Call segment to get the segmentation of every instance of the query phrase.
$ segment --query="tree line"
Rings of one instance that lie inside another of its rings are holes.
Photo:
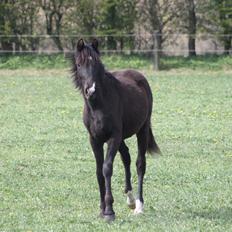
[[[123,37],[124,34],[150,33],[152,35],[157,31],[158,39],[158,47],[161,52],[162,46],[170,33],[184,33],[188,35],[188,43],[189,55],[196,56],[196,37],[197,33],[211,33],[220,35],[219,37],[224,47],[225,53],[232,49],[232,4],[231,0],[129,0],[36,0],[1,0],[0,7],[0,48],[3,50],[24,50],[28,49],[33,50],[37,49],[41,38],[35,35],[45,34],[51,37],[56,47],[61,51],[63,50],[65,41],[62,41],[61,35],[64,34],[70,35],[74,34],[87,35],[107,35],[106,45],[108,49],[122,49],[126,46],[130,46],[135,43],[134,39],[124,41]],[[23,37],[20,35],[32,35],[29,37]],[[9,35],[15,35],[10,38]]]

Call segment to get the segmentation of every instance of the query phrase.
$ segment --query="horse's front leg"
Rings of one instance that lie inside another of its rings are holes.
[[[103,174],[103,166],[104,158],[103,143],[99,143],[99,142],[90,137],[90,142],[95,156],[96,162],[96,173],[99,187],[100,195],[100,216],[102,217],[104,216],[105,206],[105,199],[104,201],[105,195],[105,180]]]
[[[111,179],[113,172],[113,162],[116,154],[119,148],[121,141],[121,137],[122,136],[118,135],[113,137],[106,143],[108,143],[108,147],[106,157],[103,166],[103,174],[105,178],[105,186],[106,190],[105,197],[105,210],[104,214],[105,218],[109,221],[111,221],[115,219],[115,214],[113,210],[113,203],[114,201],[111,189]]]

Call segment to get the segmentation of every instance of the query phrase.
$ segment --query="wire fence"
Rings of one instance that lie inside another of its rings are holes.
[[[83,38],[87,41],[91,41],[93,37],[98,39],[100,41],[101,51],[104,53],[152,53],[155,48],[155,38],[154,34],[145,33],[141,34],[132,34],[92,35],[0,35],[0,53],[10,53],[14,54],[21,53],[35,53],[42,54],[64,53],[74,51],[76,43],[79,38]],[[199,55],[214,54],[231,53],[231,47],[226,51],[224,44],[225,39],[226,41],[232,40],[232,34],[205,34],[191,35],[174,33],[166,35],[157,33],[156,36],[160,41],[161,45],[156,48],[157,50],[165,55],[187,56],[191,51],[195,51]],[[195,50],[188,49],[188,37],[194,38],[196,41],[196,46]]]
[[[106,54],[140,54],[149,55],[154,58],[154,65],[158,70],[159,62],[159,58],[161,55],[168,56],[182,56],[186,57],[192,53],[196,53],[196,55],[216,55],[227,54],[232,55],[232,34],[202,34],[192,35],[176,33],[168,34],[160,34],[156,32],[154,33],[121,34],[101,35],[67,35],[69,34],[56,35],[0,35],[0,55],[11,54],[58,54],[62,53],[64,54],[74,52],[78,39],[82,38],[86,41],[90,42],[93,38],[97,38],[99,40],[101,53]],[[189,45],[190,39],[195,40],[194,47]]]

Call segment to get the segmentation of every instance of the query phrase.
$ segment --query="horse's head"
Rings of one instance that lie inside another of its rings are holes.
[[[86,44],[83,39],[80,39],[77,43],[76,49],[74,57],[73,69],[76,86],[81,90],[85,98],[89,100],[89,99],[93,99],[96,97],[96,93],[101,81],[101,79],[104,74],[104,67],[100,60],[98,48],[98,42],[95,38],[91,44]]]

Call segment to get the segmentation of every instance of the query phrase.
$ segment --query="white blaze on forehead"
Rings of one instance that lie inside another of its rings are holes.
[[[143,213],[143,204],[138,198],[136,201],[136,207],[134,211],[134,214],[138,214]]]
[[[95,92],[95,81],[89,89],[88,88],[88,93],[91,94]]]
[[[89,60],[93,60],[92,56],[89,56],[88,58]]]

